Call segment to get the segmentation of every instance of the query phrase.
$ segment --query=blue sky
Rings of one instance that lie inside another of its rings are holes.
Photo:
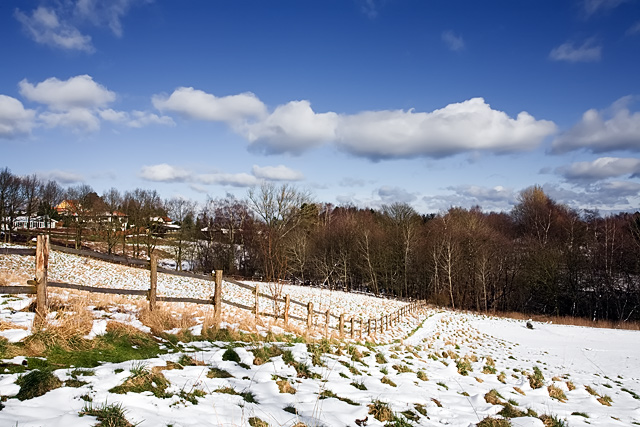
[[[202,201],[230,193],[240,197],[262,180],[293,184],[310,191],[318,202],[376,207],[398,201],[410,203],[420,212],[436,212],[452,206],[480,206],[487,210],[510,210],[521,190],[537,183],[553,198],[574,208],[607,211],[637,210],[640,196],[640,0],[497,1],[493,2],[400,0],[249,1],[71,0],[4,0],[0,5],[0,163],[16,174],[35,174],[68,185],[87,183],[100,193],[114,186],[124,192],[137,187],[155,189],[165,198],[180,196]]]

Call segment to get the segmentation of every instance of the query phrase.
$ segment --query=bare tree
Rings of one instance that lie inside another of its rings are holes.
[[[263,260],[263,266],[266,280],[272,284],[272,294],[276,311],[277,311],[276,299],[281,296],[282,286],[280,282],[287,270],[286,241],[303,221],[302,208],[303,204],[310,202],[310,197],[308,193],[299,190],[295,187],[288,184],[277,186],[270,182],[263,182],[260,186],[251,188],[248,193],[249,205],[262,222],[263,226],[260,243]]]
[[[194,218],[195,214],[196,203],[190,200],[177,197],[165,201],[165,206],[169,215],[172,219],[180,227],[172,234],[170,239],[174,254],[176,263],[176,270],[182,271],[182,265],[184,254],[192,244],[195,226]]]
[[[100,234],[107,247],[108,254],[112,254],[115,248],[125,231],[126,223],[123,224],[123,219],[121,211],[123,199],[119,191],[115,188],[112,188],[103,193],[102,198],[104,204],[105,210],[100,217],[98,225]]]

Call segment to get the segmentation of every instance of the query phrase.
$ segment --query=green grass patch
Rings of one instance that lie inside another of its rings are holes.
[[[49,370],[33,370],[27,374],[19,376],[15,383],[20,386],[20,390],[15,397],[22,401],[26,400],[46,394],[47,392],[62,386],[62,381]]]

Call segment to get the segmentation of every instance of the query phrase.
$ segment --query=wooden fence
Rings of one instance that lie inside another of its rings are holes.
[[[306,324],[307,331],[317,327],[324,327],[324,335],[329,337],[329,329],[337,330],[341,338],[348,335],[352,339],[375,335],[378,331],[382,333],[400,322],[408,315],[425,305],[424,301],[414,301],[389,314],[384,314],[377,318],[362,319],[342,313],[337,315],[328,310],[324,311],[315,310],[312,302],[305,303],[291,299],[288,294],[283,298],[275,298],[271,295],[260,292],[260,285],[251,286],[228,277],[223,278],[223,270],[216,270],[212,276],[203,275],[158,268],[156,253],[152,253],[149,261],[63,247],[50,244],[48,235],[38,235],[36,249],[20,248],[0,248],[0,255],[15,255],[36,256],[35,279],[27,281],[27,286],[8,286],[0,287],[0,294],[36,294],[36,324],[43,322],[48,311],[47,294],[47,287],[70,289],[96,293],[146,296],[150,310],[156,310],[156,302],[181,302],[213,305],[214,310],[213,317],[214,327],[220,327],[222,303],[253,312],[258,320],[260,316],[265,316],[283,319],[285,326],[293,319]],[[150,288],[146,290],[133,290],[97,287],[51,281],[47,280],[49,253],[52,249],[61,252],[88,257],[129,266],[150,269]],[[203,299],[157,296],[157,272],[212,282],[212,296],[208,299]],[[255,299],[253,307],[227,300],[222,297],[222,280],[253,292]],[[260,298],[264,298],[273,304],[282,304],[284,308],[281,314],[260,311]],[[292,304],[306,308],[306,318],[293,315],[290,310]]]

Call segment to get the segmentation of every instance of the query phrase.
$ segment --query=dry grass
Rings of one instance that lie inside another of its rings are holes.
[[[164,331],[175,329],[186,329],[197,324],[192,312],[186,309],[175,311],[169,310],[163,305],[158,304],[154,310],[150,310],[148,304],[140,302],[143,305],[138,314],[138,318],[145,326],[149,327],[154,334],[158,334]]]
[[[27,327],[10,322],[2,320],[0,320],[0,331],[2,331],[14,329],[21,329],[25,330],[28,329]]]
[[[563,390],[558,387],[554,385],[551,385],[547,387],[548,392],[550,397],[564,403],[565,401],[566,403],[567,398]]]
[[[276,381],[280,394],[281,393],[295,394],[296,390],[287,379],[281,379]]]

